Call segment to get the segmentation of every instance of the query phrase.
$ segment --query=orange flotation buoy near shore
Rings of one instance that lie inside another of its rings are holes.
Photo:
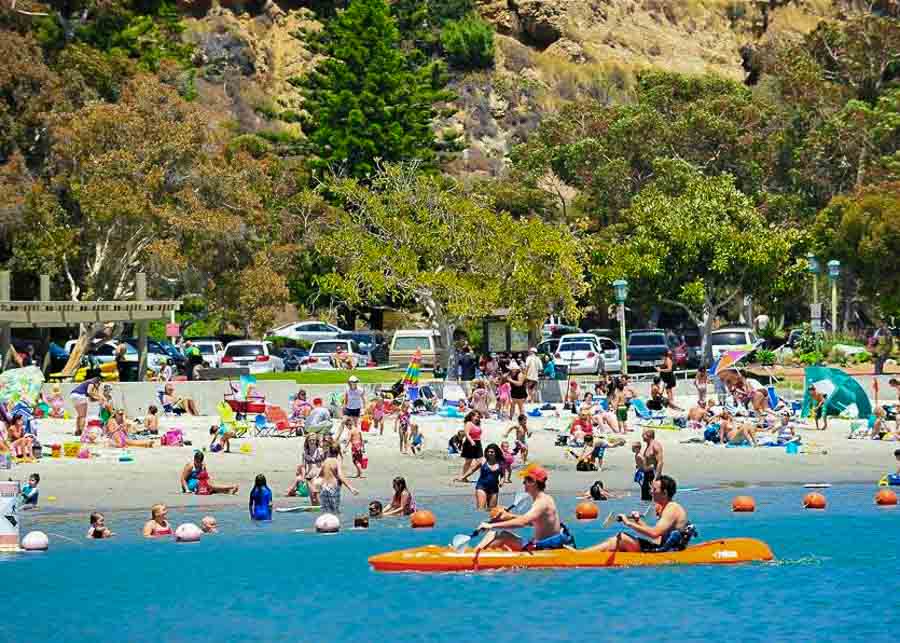
[[[734,497],[732,504],[732,512],[755,512],[755,501],[753,497],[744,495]]]
[[[896,494],[892,489],[883,488],[878,491],[875,496],[875,503],[880,506],[894,506],[898,504],[898,499]]]
[[[576,518],[580,520],[593,520],[598,518],[599,511],[596,504],[586,501],[578,504],[575,511]]]
[[[419,510],[410,515],[410,523],[413,528],[430,528],[434,527],[436,523],[436,519],[433,513],[427,510]]]
[[[803,506],[808,509],[825,509],[827,504],[825,496],[819,493],[809,493],[804,496],[803,502]]]

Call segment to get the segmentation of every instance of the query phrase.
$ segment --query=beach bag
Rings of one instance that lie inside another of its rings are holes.
[[[596,465],[592,462],[584,460],[579,460],[576,465],[576,470],[581,472],[588,471],[596,471],[597,469]]]
[[[184,442],[184,436],[181,429],[173,429],[166,432],[161,438],[161,446],[183,446]]]

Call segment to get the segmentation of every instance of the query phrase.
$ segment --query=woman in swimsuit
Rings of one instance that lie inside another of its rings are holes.
[[[674,362],[672,350],[666,350],[663,360],[662,366],[657,369],[660,375],[661,380],[665,384],[668,406],[673,409],[679,411],[684,411],[675,403],[674,392],[677,384],[674,372]]]
[[[88,404],[92,401],[102,404],[107,402],[101,390],[101,378],[92,378],[83,382],[74,388],[69,394],[76,411],[76,428],[75,435],[80,436],[84,430],[88,411]]]
[[[464,460],[461,476],[467,474],[472,466],[473,461],[480,461],[483,456],[483,453],[481,440],[482,430],[480,425],[481,421],[481,415],[476,411],[471,411],[465,416],[464,423],[465,438],[463,442],[462,452],[462,456]]]
[[[479,471],[479,478],[476,484],[475,497],[477,509],[481,510],[496,507],[503,473],[503,466],[501,462],[502,454],[499,447],[492,443],[485,449],[484,454],[485,461],[479,466],[473,467],[468,473],[460,478],[460,482],[467,482],[469,478],[475,471]]]
[[[393,479],[393,486],[394,494],[389,507],[382,512],[381,516],[387,517],[396,516],[405,516],[410,515],[416,511],[416,504],[412,494],[407,485],[405,478],[398,476]]]
[[[143,530],[143,536],[149,538],[172,535],[174,532],[167,518],[167,506],[164,504],[156,504],[151,507],[151,519],[145,523]]]
[[[207,472],[204,462],[204,454],[200,451],[195,451],[194,455],[193,462],[188,464],[183,468],[181,476],[181,489],[182,493],[197,493],[200,486],[200,476],[201,472]],[[239,485],[214,485],[210,483],[207,485],[208,493],[213,494],[217,493],[232,494],[236,494],[239,490]]]
[[[124,414],[124,410],[120,408],[116,410],[114,414],[108,421],[106,426],[107,436],[112,447],[119,448],[131,447],[142,448],[152,448],[154,445],[153,440],[133,440],[128,438],[128,430],[130,426],[126,420]]]
[[[164,406],[171,406],[172,409],[188,413],[192,415],[198,415],[199,413],[195,403],[192,398],[186,397],[178,397],[175,392],[173,384],[170,382],[165,384],[163,394],[163,402]]]

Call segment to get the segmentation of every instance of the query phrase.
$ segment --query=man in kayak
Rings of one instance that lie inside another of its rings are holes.
[[[684,549],[695,532],[693,526],[689,523],[687,513],[681,505],[671,500],[677,489],[676,481],[668,475],[662,475],[654,480],[652,486],[652,498],[656,505],[660,516],[655,526],[645,524],[638,513],[633,511],[629,517],[621,514],[616,519],[630,529],[644,537],[638,537],[622,532],[600,544],[586,549],[597,551],[651,552],[679,551]]]
[[[531,497],[533,502],[530,510],[523,515],[517,516],[506,511],[500,512],[493,522],[482,522],[478,528],[489,531],[476,548],[476,554],[485,549],[507,549],[513,551],[551,549],[560,549],[566,547],[574,547],[574,539],[565,525],[561,523],[554,499],[545,492],[548,472],[537,464],[532,464],[519,473],[523,480],[525,491]],[[499,529],[512,529],[524,527],[532,525],[534,529],[533,538],[526,544],[516,535],[507,531],[495,531]]]

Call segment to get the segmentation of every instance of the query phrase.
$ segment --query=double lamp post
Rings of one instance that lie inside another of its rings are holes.
[[[812,253],[808,253],[806,257],[807,261],[807,271],[811,274],[812,282],[812,295],[811,318],[813,331],[818,333],[821,329],[821,308],[818,297],[818,276],[821,270],[818,258]],[[840,274],[841,263],[837,260],[830,260],[827,264],[829,281],[831,282],[831,325],[832,334],[837,334],[837,284]]]

